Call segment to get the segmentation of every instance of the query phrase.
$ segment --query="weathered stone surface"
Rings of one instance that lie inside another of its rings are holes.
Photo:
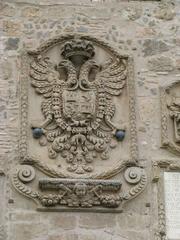
[[[116,224],[116,216],[112,214],[103,214],[98,213],[94,214],[95,213],[90,213],[84,217],[83,214],[80,215],[79,224],[80,227],[85,228],[95,229],[102,228],[110,228],[115,226]]]
[[[143,50],[144,56],[149,56],[157,54],[168,51],[171,47],[164,41],[160,40],[148,39],[144,41],[143,46]]]
[[[177,59],[176,62],[176,66],[179,71],[180,69],[180,59]]]
[[[1,16],[5,16],[10,17],[15,16],[16,12],[17,12],[14,6],[12,6],[6,3],[1,2],[0,4],[0,8]]]
[[[156,57],[153,57],[148,60],[148,66],[149,70],[157,72],[170,71],[172,71],[174,68],[174,62],[172,58],[164,56],[160,56]]]
[[[174,18],[175,14],[174,6],[173,5],[175,4],[171,3],[162,3],[155,11],[155,16],[160,19],[167,20],[172,20]]]
[[[40,13],[39,8],[33,7],[25,7],[27,8],[23,8],[21,13],[22,17],[30,17],[28,18],[40,17]]]
[[[134,230],[138,231],[138,229],[144,229],[144,230],[149,228],[150,226],[150,217],[145,215],[140,215],[134,212],[126,214],[123,213],[119,216],[117,218],[117,228],[121,229],[122,228],[126,229],[130,229],[134,228]],[[136,225],[137,227],[135,230],[135,224],[136,220],[138,224]]]
[[[7,80],[8,78],[9,80],[12,75],[12,64],[6,60],[4,62],[3,60],[0,64],[0,66],[2,70],[2,76],[1,74],[2,79]]]
[[[20,211],[16,211],[11,214],[10,215],[10,219],[11,221],[15,221],[16,222],[18,218],[18,221],[22,222],[26,222],[26,223],[30,222],[34,222],[39,223],[40,221],[40,215],[36,212],[28,211],[24,211],[18,212]]]
[[[9,38],[6,42],[6,50],[17,50],[19,46],[19,43],[20,39],[18,38]]]
[[[40,238],[40,239],[44,238],[48,235],[48,231],[47,226],[46,226],[42,223],[26,223],[20,222],[18,223],[14,223],[14,224],[10,230],[10,235],[12,239],[23,239],[25,238],[30,240],[34,240]]]
[[[99,235],[99,237],[95,235],[94,233],[87,233],[85,234],[79,234],[79,240],[97,240],[100,239],[98,238],[103,236],[102,235],[100,236]],[[104,238],[103,238],[104,240],[106,239]]]
[[[77,217],[76,217],[74,213],[74,215],[67,213],[66,215],[62,214],[58,214],[60,213],[56,214],[56,216],[53,216],[48,219],[51,225],[52,224],[54,229],[59,228],[66,230],[75,229],[77,225]]]
[[[132,7],[128,7],[124,9],[123,8],[122,15],[123,17],[129,20],[133,20],[132,21],[136,20],[140,18],[142,14],[142,8],[139,6],[130,6]]]
[[[6,35],[11,36],[15,36],[20,35],[21,27],[20,28],[20,23],[18,22],[6,20],[4,21],[3,22],[3,31],[4,31]]]
[[[59,240],[60,236],[63,240],[79,240],[79,234],[74,232],[75,233],[62,233],[54,235],[50,235],[48,239],[49,240]]]

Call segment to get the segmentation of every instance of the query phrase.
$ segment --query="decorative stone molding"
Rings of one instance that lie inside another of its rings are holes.
[[[37,49],[26,53],[22,56],[21,79],[21,126],[19,148],[20,165],[13,174],[12,180],[15,188],[21,193],[37,202],[39,209],[76,209],[81,210],[95,208],[101,211],[105,208],[121,212],[124,203],[140,194],[146,186],[147,179],[145,171],[138,163],[138,153],[136,123],[136,112],[133,61],[132,57],[119,53],[107,44],[95,38],[77,35],[68,35],[55,38],[44,43]],[[43,174],[50,177],[43,180],[39,177]]]
[[[34,168],[28,165],[21,165],[16,168],[14,174],[13,172],[12,182],[17,191],[29,198],[33,199],[37,204],[39,210],[58,210],[56,206],[60,205],[62,207],[61,210],[69,210],[63,207],[68,206],[72,211],[74,207],[75,208],[81,208],[87,210],[94,206],[98,207],[95,211],[107,211],[103,208],[115,209],[118,207],[118,212],[122,212],[124,203],[134,198],[141,193],[144,189],[146,185],[147,181],[147,177],[145,171],[141,168],[137,167],[133,167],[127,168],[124,172],[124,178],[121,178],[121,180],[105,180],[77,179],[55,178],[51,178],[39,179],[39,191],[33,190],[33,187],[25,185],[35,179],[35,173]],[[121,190],[122,184],[123,187],[127,185],[128,182],[128,185],[125,189]],[[44,194],[44,191],[48,191],[48,193]]]

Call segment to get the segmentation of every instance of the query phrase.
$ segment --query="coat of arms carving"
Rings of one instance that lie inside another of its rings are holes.
[[[115,111],[115,106],[112,100],[112,96],[119,96],[124,87],[126,79],[126,60],[116,58],[114,61],[111,59],[101,66],[92,58],[95,54],[94,46],[88,41],[78,40],[74,40],[64,44],[61,54],[64,59],[55,66],[48,57],[44,58],[38,56],[32,64],[30,73],[32,85],[39,94],[43,95],[44,99],[41,104],[41,110],[45,120],[42,124],[34,126],[33,133],[35,138],[41,137],[41,134],[44,135],[48,143],[48,154],[50,159],[57,158],[59,152],[63,158],[65,158],[68,164],[68,171],[79,173],[89,172],[93,171],[92,163],[99,155],[101,159],[108,159],[109,148],[111,147],[111,140],[114,134],[117,142],[119,134],[124,135],[126,130],[121,126],[117,127],[112,121]],[[95,76],[90,78],[90,72],[96,70]],[[66,71],[64,76],[62,70]]]
[[[83,36],[65,36],[55,38],[44,43],[39,48],[24,55],[22,63],[21,96],[21,120],[20,153],[21,164],[13,174],[13,184],[17,190],[36,201],[39,207],[52,208],[90,208],[94,207],[115,209],[121,212],[123,203],[138,195],[144,188],[146,184],[146,175],[144,169],[138,164],[138,152],[136,130],[135,97],[134,92],[133,66],[132,59],[127,55],[121,55],[107,44],[94,38]],[[35,168],[38,173],[38,189],[32,190],[34,184]],[[44,179],[44,174],[49,177]]]

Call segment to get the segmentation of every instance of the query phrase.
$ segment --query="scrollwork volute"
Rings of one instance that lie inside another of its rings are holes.
[[[37,202],[39,208],[55,208],[59,209],[74,208],[79,210],[95,208],[101,211],[107,209],[121,212],[124,203],[140,194],[146,186],[147,179],[145,170],[139,166],[138,161],[137,133],[136,128],[135,95],[133,73],[133,59],[127,55],[122,55],[102,41],[86,36],[75,36],[69,35],[51,39],[37,49],[28,53],[22,57],[21,90],[21,117],[20,154],[21,164],[14,173],[12,179],[14,187],[23,194]],[[41,178],[42,174],[49,177]]]
[[[126,181],[130,184],[136,184],[141,180],[142,172],[143,170],[141,168],[135,167],[132,167],[128,168],[125,172],[124,176]]]
[[[35,172],[34,168],[28,165],[21,165],[18,171],[18,176],[19,180],[23,182],[23,183],[27,183],[33,181],[35,177]]]

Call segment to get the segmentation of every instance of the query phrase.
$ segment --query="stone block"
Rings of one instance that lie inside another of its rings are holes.
[[[17,11],[16,11],[15,7],[10,5],[6,3],[1,2],[0,4],[0,8],[1,16],[4,16],[11,17],[15,16]]]
[[[145,57],[148,56],[150,56],[164,52],[165,52],[171,49],[171,45],[170,47],[165,41],[152,39],[146,39],[145,41],[144,39],[143,47],[142,51],[143,51]]]
[[[59,231],[59,234],[51,235],[49,236],[47,240],[62,240],[60,239],[65,240],[80,240],[79,238],[79,234],[75,233],[76,232],[72,233],[67,232],[65,233],[60,233]]]
[[[160,56],[156,57],[153,57],[148,60],[148,66],[149,70],[157,72],[170,71],[172,71],[174,68],[174,63],[172,58],[164,56]]]
[[[98,238],[97,234],[95,234],[90,231],[91,232],[89,232],[85,234],[79,234],[79,236],[78,240],[98,240],[100,236]],[[105,240],[104,237],[103,239]]]
[[[17,211],[10,213],[10,219],[11,221],[20,222],[38,222],[36,223],[40,222],[40,216],[38,212],[34,211],[24,211],[20,210],[18,211]]]
[[[12,64],[6,60],[5,60],[0,63],[0,67],[2,70],[1,74],[0,75],[2,75],[2,78],[5,80],[10,79],[10,78],[12,75]]]
[[[9,235],[11,238],[9,239],[18,240],[22,240],[26,239],[30,240],[34,240],[39,238],[40,239],[46,238],[46,237],[48,234],[48,227],[44,224],[39,222],[38,224],[36,223],[30,222],[32,223],[24,223],[20,222],[22,223],[11,223]]]
[[[15,36],[20,35],[21,29],[21,25],[19,21],[18,22],[16,21],[5,20],[4,22],[3,20],[3,30],[6,35],[11,36]]]
[[[87,214],[89,215],[85,214],[86,215],[81,214],[80,216],[79,223],[79,227],[84,228],[92,229],[107,228],[113,228],[116,224],[116,215],[114,214],[106,214],[100,213],[96,214],[92,213]]]
[[[39,8],[33,7],[30,6],[30,7],[23,8],[21,14],[22,17],[34,18],[35,17],[40,17],[40,13]]]
[[[164,20],[167,20],[168,21],[173,19],[175,15],[175,12],[174,7],[172,3],[164,3],[160,4],[158,8],[155,9],[154,13],[156,18]]]
[[[19,43],[20,39],[18,38],[10,38],[6,41],[5,45],[6,43],[6,50],[17,50],[19,46]]]
[[[71,213],[58,213],[56,214],[51,216],[47,216],[47,218],[49,222],[49,224],[51,224],[53,229],[61,228],[65,230],[75,229],[74,228],[76,227],[77,223],[77,218],[76,214],[72,215]]]
[[[147,215],[141,215],[137,213],[134,212],[130,214],[126,213],[127,214],[123,213],[117,217],[117,228],[122,229],[122,228],[127,229],[134,229],[138,231],[139,230],[144,229],[148,229],[150,225],[150,217]]]

